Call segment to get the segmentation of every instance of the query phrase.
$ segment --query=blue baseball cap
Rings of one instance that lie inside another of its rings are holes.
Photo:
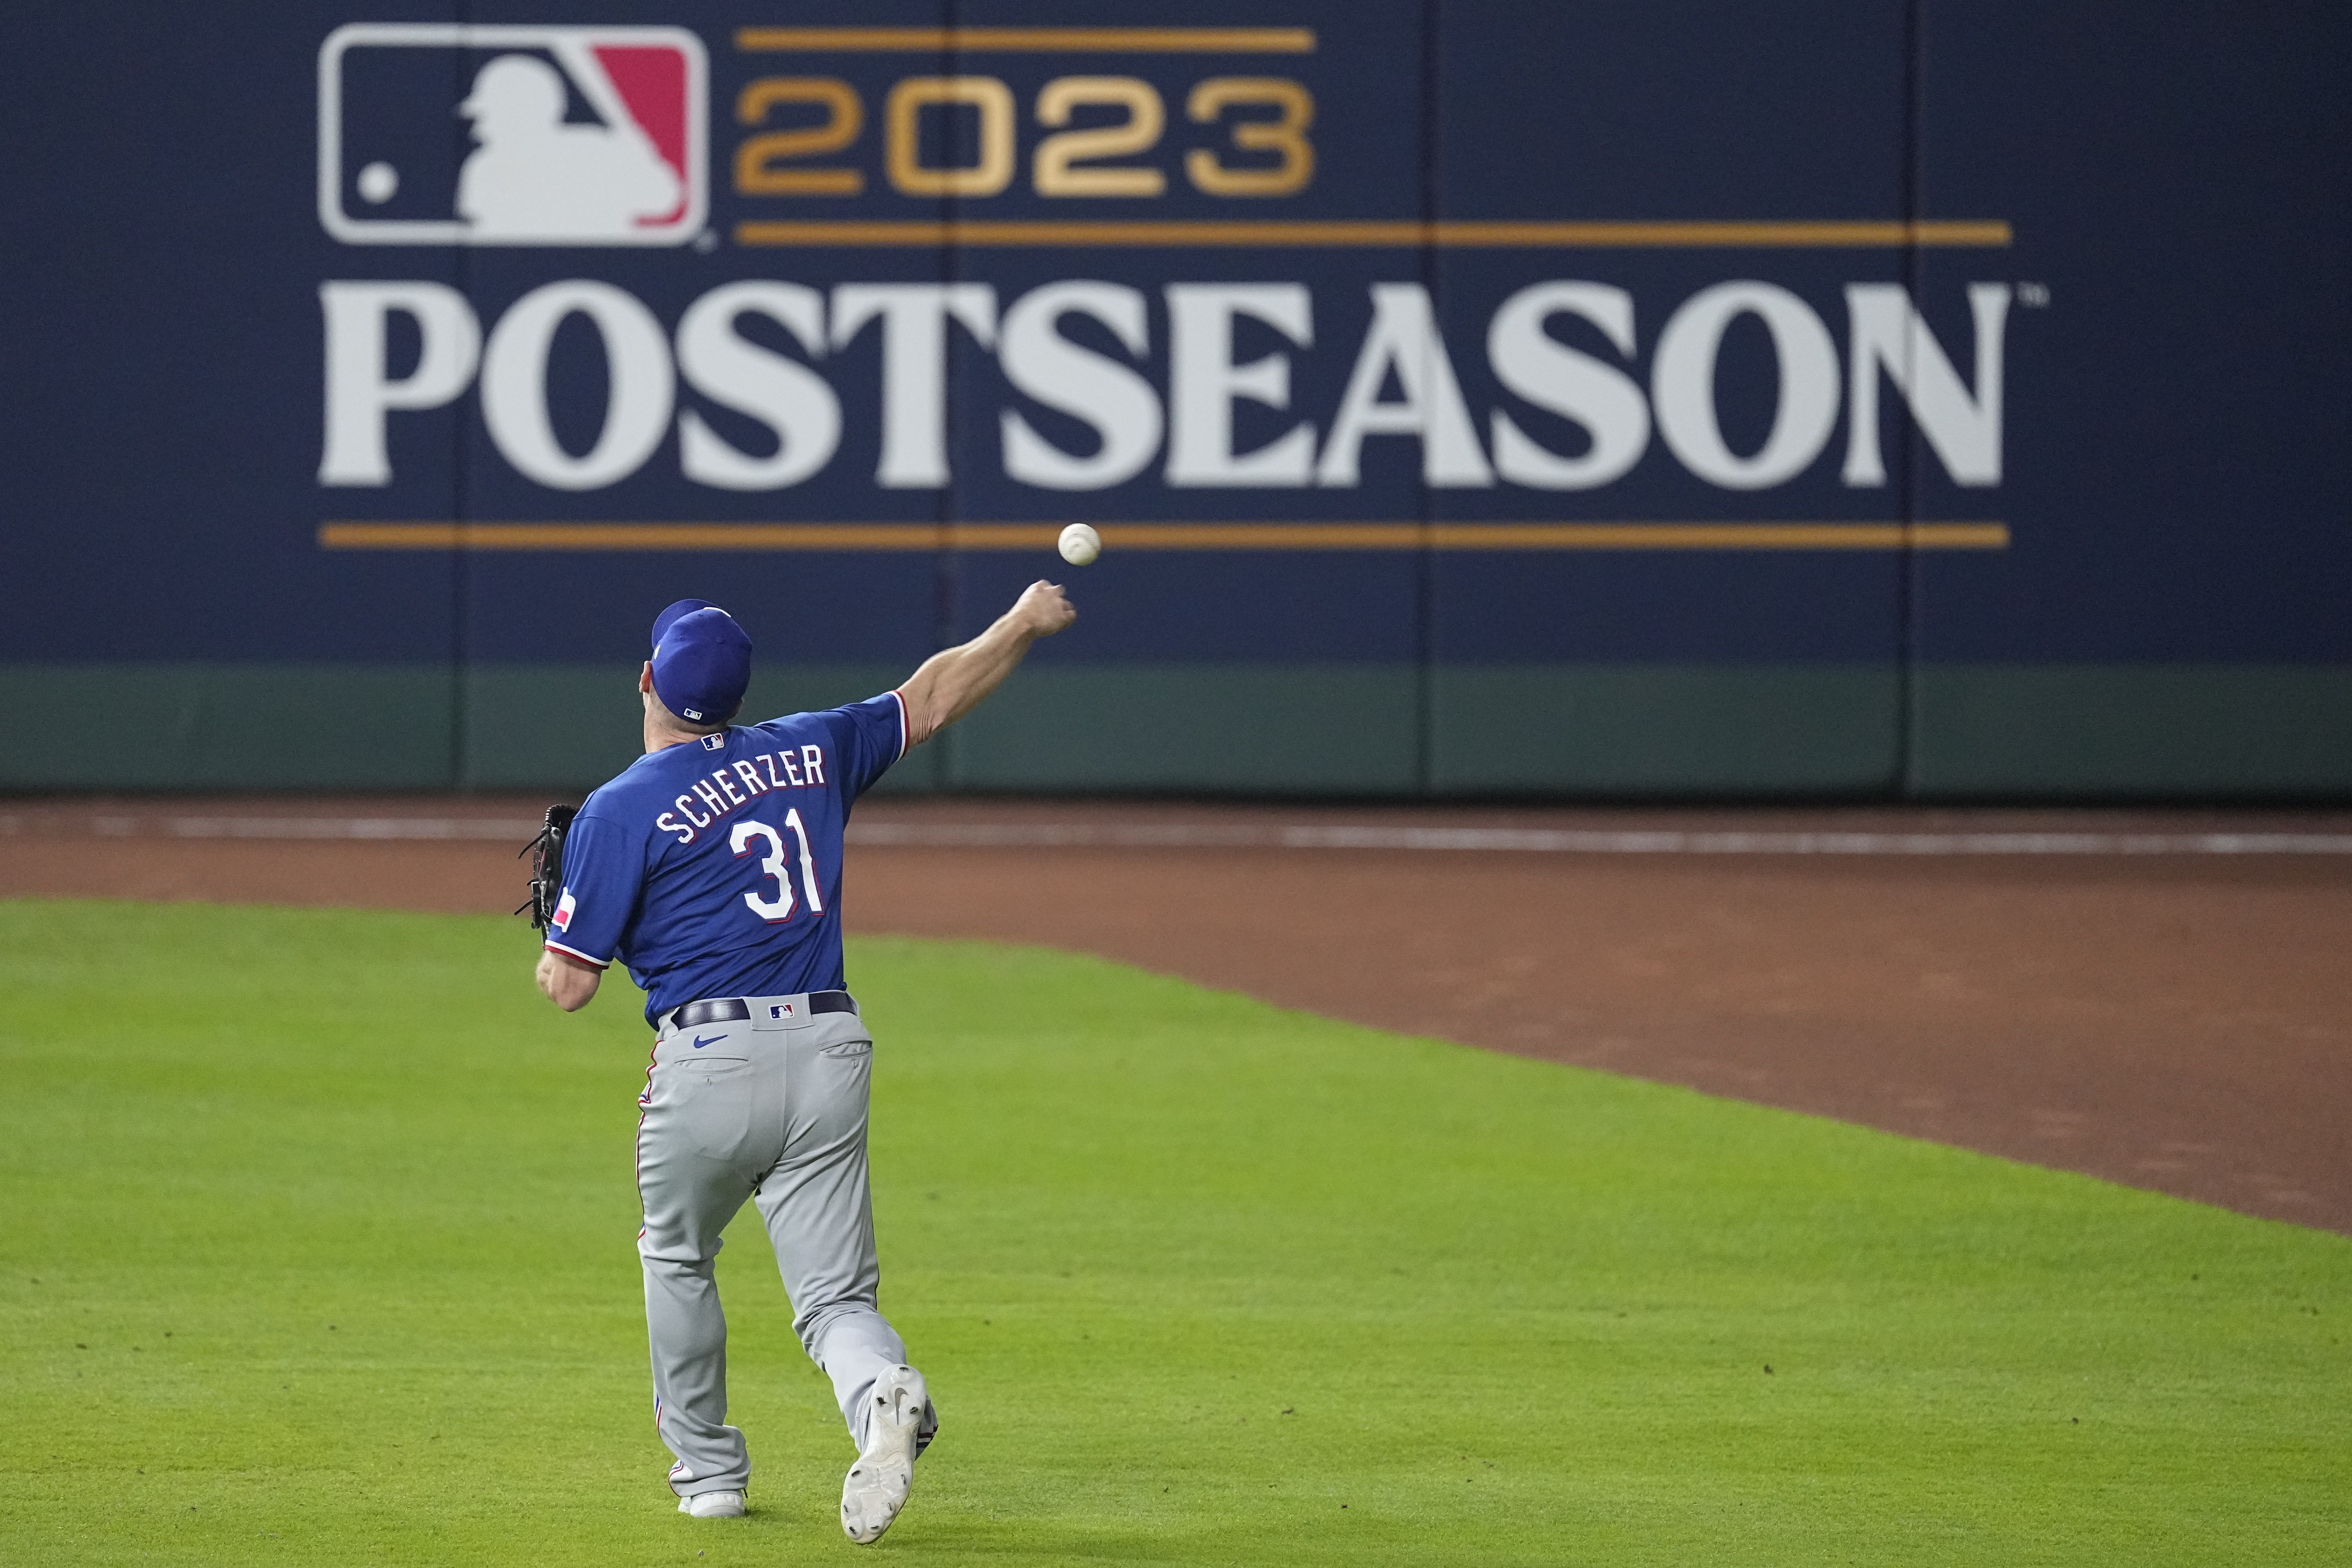
[[[665,635],[679,618],[696,610],[719,608],[709,601],[690,598],[678,600],[666,607],[656,617],[653,624],[650,643],[651,647],[657,647]]]
[[[739,708],[749,684],[752,646],[740,626],[722,609],[700,600],[688,599],[668,605],[653,625],[652,678],[656,695],[671,712],[696,724],[724,721]]]

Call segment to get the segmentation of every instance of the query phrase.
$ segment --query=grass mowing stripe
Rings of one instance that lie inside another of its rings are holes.
[[[1083,957],[985,946],[872,939],[853,944],[852,979],[878,1037],[874,1149],[886,1301],[939,1394],[947,1428],[885,1550],[939,1562],[2289,1563],[2328,1561],[2352,1529],[2352,1241],[1847,1126],[1303,1016]],[[824,1382],[801,1354],[754,1217],[730,1232],[732,1416],[752,1438],[754,1513],[743,1521],[687,1521],[673,1512],[649,1419],[628,1162],[646,1039],[625,986],[566,1020],[529,990],[530,942],[512,922],[458,917],[82,903],[1,903],[0,1311],[0,1562],[744,1563],[853,1552],[832,1520],[848,1449]]]

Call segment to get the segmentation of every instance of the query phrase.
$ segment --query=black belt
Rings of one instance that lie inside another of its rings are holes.
[[[739,998],[702,999],[684,1005],[670,1016],[667,1026],[674,1029],[687,1029],[710,1024],[748,1020],[751,1015],[748,1002]],[[856,1003],[846,991],[831,990],[809,993],[806,997],[809,1014],[857,1013]]]

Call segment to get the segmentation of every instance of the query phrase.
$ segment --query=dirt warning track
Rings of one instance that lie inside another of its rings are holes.
[[[2352,1231],[2352,814],[1286,808],[1054,802],[875,801],[853,823],[845,914],[852,931],[988,938],[1087,951],[1335,1016],[1676,1083],[2076,1170],[2283,1219]],[[0,806],[0,895],[114,896],[507,911],[522,897],[519,847],[543,802],[507,800],[22,801]],[[517,974],[522,984],[531,947],[518,921]]]

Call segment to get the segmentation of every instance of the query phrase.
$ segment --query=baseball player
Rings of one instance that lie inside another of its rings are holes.
[[[733,725],[751,672],[751,642],[728,613],[698,599],[670,605],[653,624],[653,651],[640,676],[645,755],[587,798],[562,841],[561,884],[535,976],[541,990],[567,1013],[591,1001],[605,967],[618,957],[649,994],[646,1015],[656,1032],[636,1141],[643,1265],[657,1432],[677,1460],[667,1478],[683,1511],[702,1518],[740,1515],[751,1469],[743,1434],[726,1424],[725,1324],[713,1278],[721,1231],[748,1198],[760,1206],[807,1352],[830,1378],[859,1456],[845,1478],[841,1521],[851,1541],[869,1544],[886,1531],[908,1496],[914,1460],[938,1428],[927,1384],[877,1307],[878,1271],[866,1162],[871,1037],[845,984],[840,925],[844,825],[852,803],[908,750],[968,712],[1015,668],[1033,641],[1067,626],[1076,615],[1059,586],[1038,581],[977,639],[929,658],[898,689],[841,709]]]

